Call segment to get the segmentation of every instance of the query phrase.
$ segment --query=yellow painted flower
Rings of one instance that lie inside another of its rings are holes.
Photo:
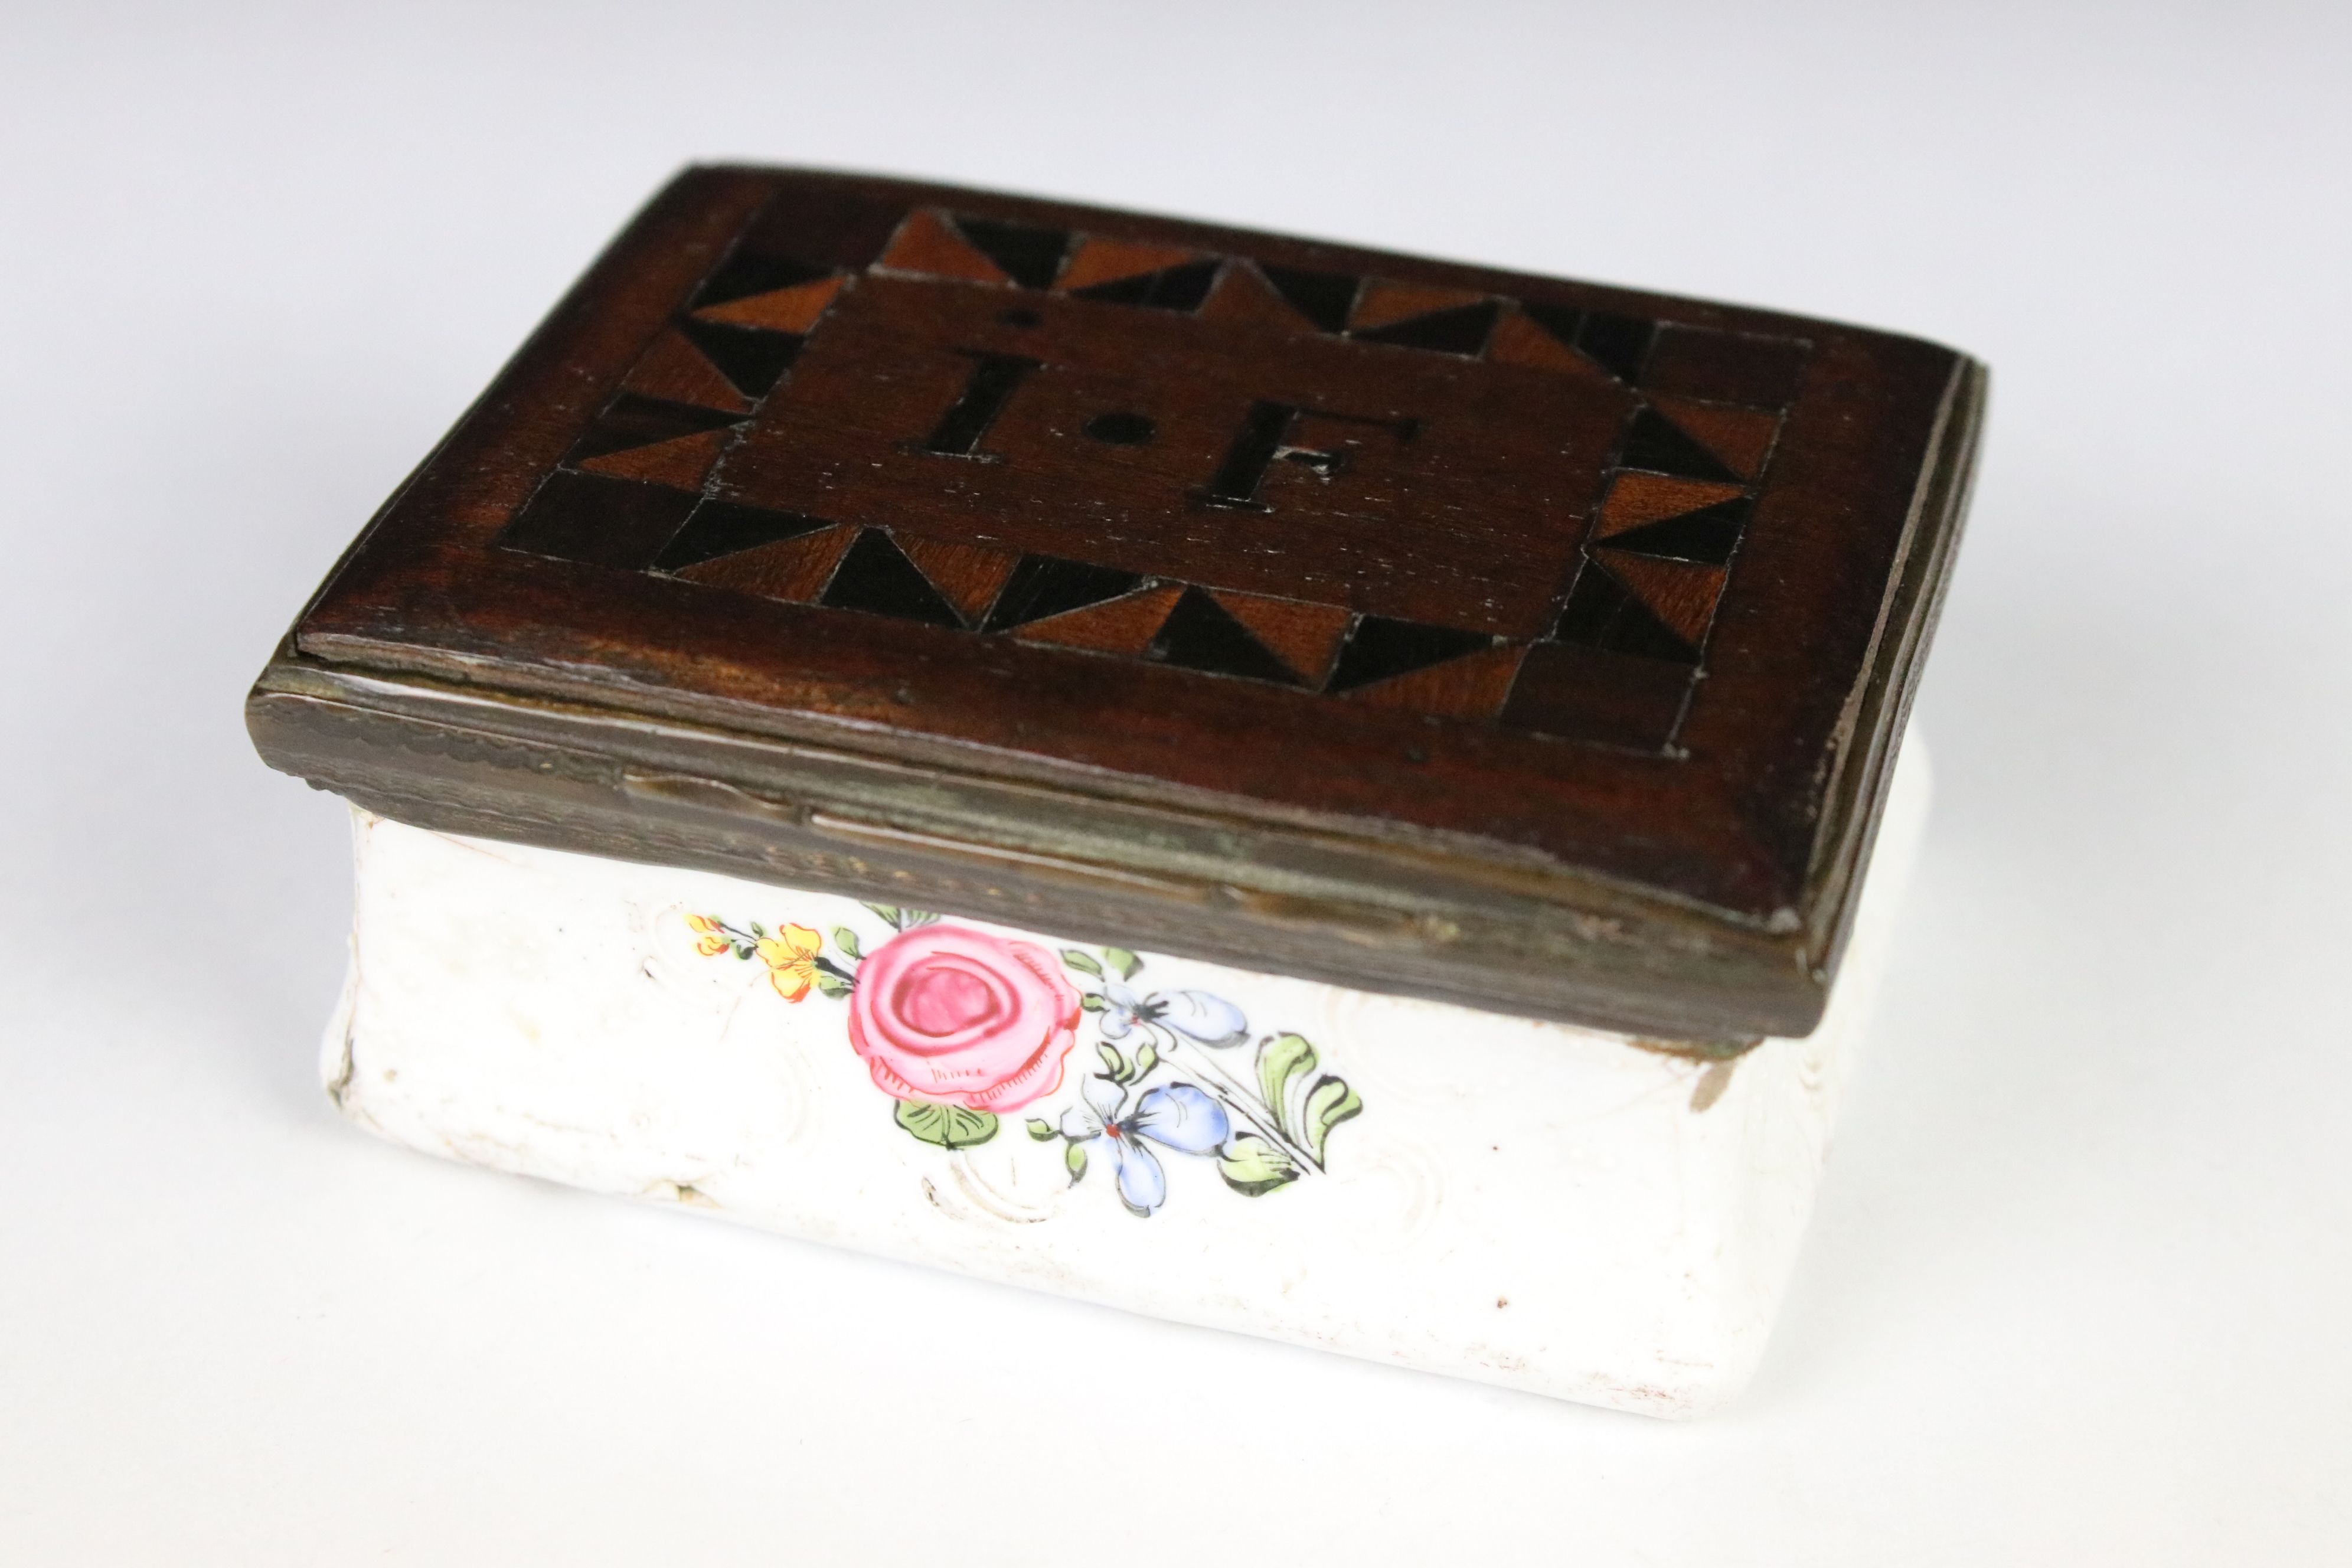
[[[711,917],[689,913],[686,918],[690,928],[699,934],[696,950],[701,956],[717,956],[729,951],[731,945],[719,922]]]
[[[817,978],[816,956],[824,944],[819,931],[795,923],[782,926],[775,937],[761,940],[757,944],[758,955],[768,967],[771,984],[786,1003],[796,1003],[804,997]]]

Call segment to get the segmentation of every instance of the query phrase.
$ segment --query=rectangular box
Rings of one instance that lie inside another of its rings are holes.
[[[1793,1247],[1863,977],[1837,978],[1856,930],[1907,705],[1958,532],[1982,402],[1982,370],[1948,349],[1829,323],[1127,215],[886,181],[733,167],[689,171],[637,218],[351,550],[262,675],[247,719],[266,759],[364,807],[353,1023],[331,1047],[344,1109],[403,1140],[611,1190],[681,1194],[760,1223],[1213,1321],[1643,1409],[1696,1409],[1744,1377]],[[1557,1266],[1500,1263],[1571,1232],[1606,1290],[1571,1306]],[[1373,1217],[1383,1182],[1424,1220]],[[1103,1265],[1158,1258],[1148,1290]],[[1406,1233],[1455,1238],[1408,1267]]]

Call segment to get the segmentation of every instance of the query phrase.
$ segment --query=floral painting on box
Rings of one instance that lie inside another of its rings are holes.
[[[1066,1100],[1057,1115],[1024,1118],[1029,1138],[1059,1143],[1073,1184],[1095,1173],[1132,1214],[1148,1217],[1166,1202],[1168,1158],[1213,1159],[1227,1187],[1257,1197],[1323,1171],[1330,1131],[1364,1109],[1347,1081],[1323,1070],[1317,1049],[1298,1033],[1255,1033],[1240,1006],[1203,989],[1156,989],[1141,978],[1146,961],[1125,948],[1049,950],[898,907],[866,905],[889,931],[870,942],[849,927],[736,925],[707,913],[686,916],[701,955],[761,963],[777,996],[795,1005],[812,994],[846,1005],[847,1042],[895,1107],[895,1122],[913,1138],[950,1151],[981,1145],[999,1134],[1002,1115]],[[1087,1018],[1092,1018],[1095,1055],[1068,1095],[1066,1069]]]

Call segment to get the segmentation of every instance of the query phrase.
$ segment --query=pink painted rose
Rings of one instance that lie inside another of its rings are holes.
[[[1054,955],[1040,947],[946,923],[908,928],[864,958],[856,973],[847,1026],[851,1042],[881,1090],[901,1100],[925,1100],[995,1113],[1023,1106],[1057,1089],[1079,1018],[1082,1002]]]

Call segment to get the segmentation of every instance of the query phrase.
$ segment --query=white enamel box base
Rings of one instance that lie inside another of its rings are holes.
[[[1903,750],[1849,953],[1823,1025],[1807,1039],[1771,1039],[1727,1062],[1675,1054],[1620,1036],[1087,943],[708,874],[445,835],[356,812],[357,889],[350,978],[323,1052],[328,1089],[349,1119],[422,1151],[1150,1313],[1650,1415],[1693,1415],[1735,1395],[1757,1366],[1813,1199],[1836,1102],[1927,806],[1927,757],[1916,737]]]

